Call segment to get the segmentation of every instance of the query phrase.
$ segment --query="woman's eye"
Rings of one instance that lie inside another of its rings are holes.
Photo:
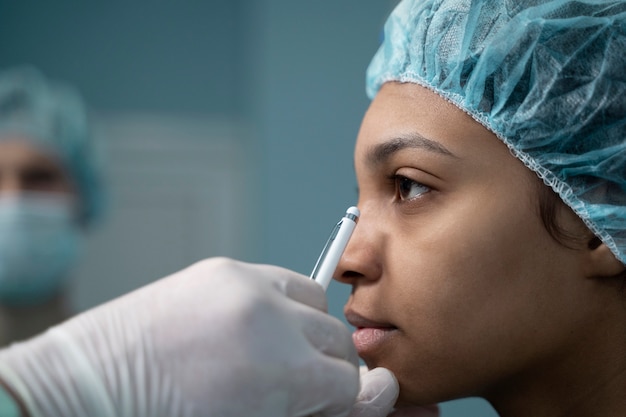
[[[396,186],[398,195],[401,200],[409,200],[420,196],[430,191],[430,188],[424,185],[410,179],[406,177],[397,175],[395,178],[396,182]]]

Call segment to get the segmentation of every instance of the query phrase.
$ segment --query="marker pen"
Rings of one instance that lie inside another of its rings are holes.
[[[340,221],[334,227],[320,255],[310,276],[310,278],[317,282],[326,290],[330,282],[349,240],[356,225],[360,212],[357,207],[353,206],[347,209],[346,213]]]

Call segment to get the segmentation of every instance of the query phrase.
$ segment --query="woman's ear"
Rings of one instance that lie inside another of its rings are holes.
[[[588,276],[593,277],[613,277],[625,272],[626,270],[626,265],[624,265],[598,237],[594,236],[589,240],[587,250],[589,254],[589,265]]]

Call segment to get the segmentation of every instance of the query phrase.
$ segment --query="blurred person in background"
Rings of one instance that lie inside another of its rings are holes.
[[[102,186],[99,161],[88,122],[87,110],[79,93],[69,85],[50,81],[34,67],[23,66],[0,71],[0,346],[30,337],[66,319],[73,313],[68,302],[67,285],[73,269],[80,258],[84,235],[100,217],[102,206]]]

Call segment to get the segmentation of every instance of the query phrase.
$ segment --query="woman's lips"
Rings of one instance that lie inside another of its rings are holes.
[[[378,350],[398,329],[391,324],[378,322],[370,320],[352,311],[348,311],[345,315],[348,322],[356,328],[352,336],[353,342],[358,352],[359,356],[365,356]]]
[[[387,341],[392,334],[397,329],[393,328],[380,328],[376,327],[374,328],[357,328],[352,335],[353,342],[359,355],[362,356],[377,350],[385,341]]]

